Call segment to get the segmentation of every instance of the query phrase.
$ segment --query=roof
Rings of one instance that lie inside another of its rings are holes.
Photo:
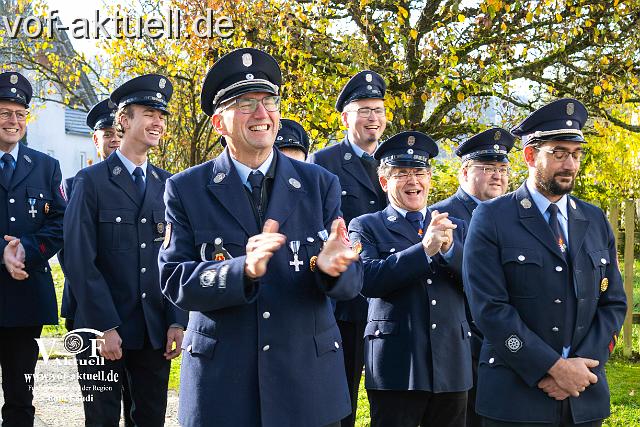
[[[84,135],[91,135],[93,131],[86,124],[86,119],[87,113],[83,111],[65,107],[65,132],[69,134]]]

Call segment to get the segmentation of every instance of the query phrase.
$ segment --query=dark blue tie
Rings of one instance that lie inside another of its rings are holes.
[[[251,173],[250,173],[248,177],[248,181],[251,186],[251,193],[253,202],[255,207],[260,211],[261,205],[261,193],[262,185],[264,178],[264,174],[260,171],[256,171]]]
[[[556,242],[564,256],[567,257],[567,247],[563,233],[560,226],[558,218],[558,214],[559,208],[555,203],[551,203],[547,209],[550,215],[549,220],[549,225],[554,235]]]
[[[6,153],[1,157],[2,163],[2,181],[4,185],[8,188],[10,184],[14,168],[13,163],[13,158],[11,154]]]
[[[406,218],[411,224],[417,232],[418,236],[422,237],[424,233],[422,229],[423,225],[423,216],[421,212],[417,211],[411,211],[406,213]]]
[[[138,191],[139,196],[141,200],[144,198],[145,190],[146,187],[144,179],[144,174],[142,168],[138,167],[136,167],[133,172],[134,180],[135,185]]]

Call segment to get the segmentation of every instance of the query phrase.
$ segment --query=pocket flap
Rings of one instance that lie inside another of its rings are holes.
[[[156,223],[160,223],[165,221],[165,214],[164,210],[153,210],[153,222]]]
[[[333,327],[314,336],[315,343],[316,347],[317,355],[320,356],[330,351],[336,352],[341,348],[342,342],[340,332],[337,326],[333,326]]]
[[[42,189],[31,187],[26,187],[26,189],[27,197],[32,199],[41,200],[52,200],[52,196],[49,190]]]
[[[248,240],[245,234],[241,232],[234,232],[233,230],[229,230],[222,232],[217,230],[197,229],[194,232],[195,245],[199,246],[204,243],[216,244],[215,243],[216,238],[221,238],[223,246],[227,244],[233,244],[241,246],[245,246]]]
[[[503,264],[514,262],[520,264],[535,264],[542,267],[543,266],[542,255],[538,252],[532,249],[524,248],[510,248],[508,247],[501,250],[501,258]]]
[[[123,210],[99,210],[99,222],[117,223],[134,224],[135,220],[135,215],[133,211]]]
[[[610,264],[610,258],[608,250],[599,250],[588,253],[592,262],[594,267],[603,267]]]
[[[374,320],[367,323],[365,330],[364,336],[377,337],[385,335],[393,335],[397,334],[398,325],[396,321],[382,320]]]
[[[191,354],[201,355],[210,359],[212,357],[217,341],[215,338],[191,330],[187,330],[184,336],[181,348]]]

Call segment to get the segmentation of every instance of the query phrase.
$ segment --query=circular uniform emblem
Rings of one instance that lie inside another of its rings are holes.
[[[254,75],[250,73],[247,73],[249,74],[245,74],[247,75],[245,76],[247,80],[251,80],[254,79]]]
[[[372,82],[373,78],[371,73],[367,73],[365,77],[366,81],[368,82]]]
[[[159,88],[163,89],[164,87],[165,89],[166,83],[166,79],[162,78],[159,81]]]
[[[573,123],[572,120],[567,120],[566,123],[567,126],[572,126]]]
[[[573,102],[569,102],[566,107],[566,113],[569,115],[573,115],[575,111],[575,105]]]
[[[500,148],[501,147],[497,144],[496,144],[493,146],[494,150],[498,151]]]
[[[526,198],[522,200],[521,200],[520,204],[521,204],[523,208],[527,209],[531,208],[532,205],[530,200]]]
[[[162,98],[162,95],[159,91],[157,94],[156,92],[156,97],[160,99]]]
[[[16,74],[12,74],[10,77],[10,83],[15,85],[16,83],[17,85],[18,80],[18,76]]]
[[[344,160],[351,160],[352,156],[352,154],[350,153],[345,153],[344,156]]]
[[[397,217],[393,215],[389,216],[388,215],[387,220],[389,220],[391,222],[395,222],[397,219]]]
[[[18,92],[17,91],[16,88],[11,88],[11,92],[14,93]]]
[[[501,133],[500,131],[496,131],[494,135],[494,139],[495,141],[499,141],[501,138]]]
[[[293,178],[290,178],[288,182],[289,182],[290,185],[297,189],[299,189],[301,187],[301,183],[297,180]]]
[[[224,178],[227,176],[223,173],[218,173],[214,178],[214,183],[219,183],[224,180]]]
[[[522,346],[522,342],[519,337],[515,335],[510,335],[505,342],[506,347],[512,352],[514,353],[518,351]]]
[[[120,166],[115,166],[117,167],[114,167],[112,171],[113,175],[117,176],[118,175],[121,173],[122,169]]]
[[[412,135],[407,138],[407,143],[409,146],[413,146],[414,145],[416,140],[415,141],[415,136]]]
[[[414,152],[414,150],[412,149],[408,149],[407,152],[407,154],[412,155]]]

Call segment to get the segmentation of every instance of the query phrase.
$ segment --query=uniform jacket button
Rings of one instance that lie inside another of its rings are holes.
[[[552,329],[553,332],[558,332],[559,330],[559,328],[554,326]]]
[[[145,224],[147,220],[145,219],[147,218],[142,218],[141,221],[142,224]]]
[[[15,222],[16,221],[15,217],[11,217],[10,220],[11,222]]]
[[[141,249],[145,249],[146,247],[146,243],[143,243],[140,245]]]
[[[147,272],[146,271],[146,268],[142,267],[144,268],[141,268],[140,272],[143,273]]]
[[[435,299],[431,301],[431,303],[434,307],[437,303]]]
[[[435,323],[431,325],[432,330],[433,329],[436,329],[437,325]]]
[[[560,272],[564,269],[560,266],[556,266],[555,269],[557,272]]]
[[[526,259],[524,255],[519,255],[518,258],[518,260],[522,262],[523,261]]]
[[[265,353],[267,351],[271,348],[270,347],[269,345],[265,345],[262,349]]]
[[[119,223],[121,222],[121,217],[116,217],[115,220],[118,224]]]
[[[144,291],[141,296],[143,299],[146,298],[146,294]]]
[[[270,312],[267,311],[263,313],[263,318],[266,319],[270,318]]]
[[[14,198],[10,198],[12,199],[9,199],[9,201],[11,204],[15,203],[15,199]]]
[[[375,336],[379,336],[381,332],[379,331],[381,330],[376,330],[374,333]]]
[[[559,304],[562,302],[560,299],[556,299],[555,298],[554,303]]]
[[[374,199],[373,201],[372,199],[369,203],[372,205],[376,204],[375,203]]]
[[[426,283],[427,281],[427,284],[431,285],[429,284],[432,284],[432,280],[431,279],[427,279]]]
[[[335,344],[334,345],[336,349],[339,349],[340,347],[339,343],[337,341],[333,343]]]
[[[188,345],[186,349],[188,351],[186,352],[192,353],[192,345]]]
[[[492,358],[490,358],[488,362],[491,364],[492,364],[496,361],[495,360],[492,356]]]
[[[347,193],[344,189],[341,193],[341,195],[346,195]]]
[[[605,258],[601,258],[601,260],[600,260],[602,264],[606,264],[606,259]]]

